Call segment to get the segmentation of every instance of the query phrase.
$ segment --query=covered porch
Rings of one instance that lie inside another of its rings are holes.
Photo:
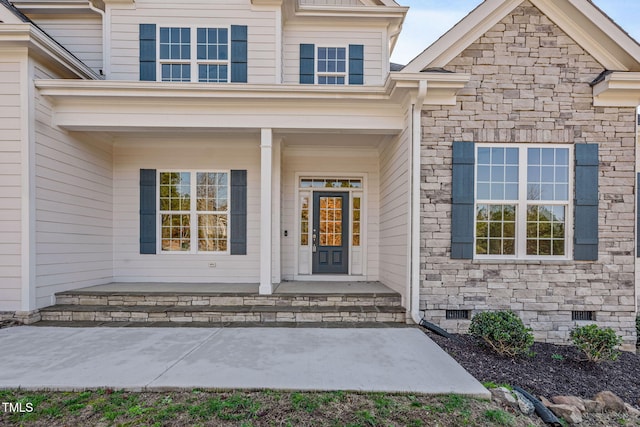
[[[419,169],[420,107],[427,97],[426,86],[404,76],[402,82],[390,81],[383,87],[318,87],[251,85],[229,85],[37,80],[36,86],[43,103],[50,109],[52,126],[71,137],[81,151],[84,143],[100,155],[88,158],[87,166],[98,160],[105,170],[100,176],[100,193],[86,189],[76,200],[88,217],[99,196],[101,227],[87,226],[79,238],[62,235],[42,248],[54,252],[63,244],[68,257],[84,258],[99,237],[100,245],[100,271],[74,270],[75,263],[59,274],[52,273],[49,265],[39,265],[42,254],[34,254],[38,276],[31,286],[38,309],[54,302],[54,295],[93,285],[117,283],[178,283],[190,286],[216,282],[240,289],[247,283],[257,284],[259,296],[282,298],[287,280],[308,283],[309,288],[326,289],[326,282],[356,282],[370,293],[378,281],[399,296],[404,322],[408,313],[417,322],[419,207],[417,203]],[[431,102],[440,103],[450,99],[464,81],[444,81],[434,85]],[[201,222],[199,187],[224,196],[202,196],[202,202],[215,206],[203,213],[210,221]],[[36,222],[51,226],[60,215],[42,211]],[[174,198],[187,200],[186,208],[172,208]],[[63,206],[61,215],[73,215],[73,206]],[[64,159],[57,165],[47,166],[64,168]],[[291,295],[301,291],[294,286]]]

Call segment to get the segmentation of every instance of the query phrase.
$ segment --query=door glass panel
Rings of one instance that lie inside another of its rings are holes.
[[[300,246],[308,246],[309,242],[309,197],[305,195],[300,197],[301,208],[300,213],[301,211],[300,226],[301,224],[300,235]]]
[[[321,246],[329,246],[338,247],[342,246],[342,197],[320,197],[320,230],[319,237]]]
[[[352,245],[355,247],[360,246],[360,220],[361,198],[359,197],[353,197],[353,212],[352,216],[353,220],[353,234]]]

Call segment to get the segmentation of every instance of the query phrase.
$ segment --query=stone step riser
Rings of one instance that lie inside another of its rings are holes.
[[[152,295],[140,296],[129,296],[107,295],[101,296],[72,294],[74,295],[56,295],[56,304],[88,306],[92,305],[133,306],[159,306],[164,305],[187,306],[270,306],[293,307],[345,307],[368,306],[384,306],[401,307],[401,297],[391,296],[297,296],[287,297],[257,296],[253,295],[249,296],[156,296]]]
[[[118,321],[125,322],[159,322],[163,321],[180,322],[207,322],[211,323],[228,322],[343,322],[391,322],[404,323],[406,315],[402,312],[324,312],[320,313],[308,312],[260,312],[236,313],[208,311],[196,312],[156,312],[116,311],[112,312],[98,311],[49,311],[41,313],[43,321],[85,321],[108,322]]]

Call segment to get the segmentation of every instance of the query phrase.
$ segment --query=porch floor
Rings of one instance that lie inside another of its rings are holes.
[[[76,289],[68,293],[99,294],[111,294],[124,293],[132,295],[153,294],[177,295],[182,294],[202,294],[213,295],[217,294],[240,295],[258,295],[259,284],[254,283],[134,283],[114,282],[107,284]],[[289,281],[276,285],[273,295],[289,295],[293,294],[308,295],[393,295],[398,295],[397,293],[380,282],[374,281],[361,282],[355,281]]]

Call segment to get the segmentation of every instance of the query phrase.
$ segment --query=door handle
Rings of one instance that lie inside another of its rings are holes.
[[[312,240],[312,251],[313,253],[317,252],[317,233],[316,229],[313,229]]]

